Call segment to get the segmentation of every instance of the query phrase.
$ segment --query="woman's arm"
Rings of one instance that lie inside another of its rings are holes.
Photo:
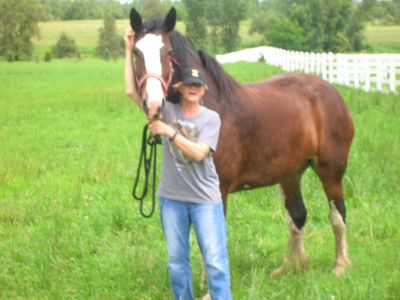
[[[134,33],[131,28],[127,28],[125,32],[124,38],[125,44],[125,69],[124,73],[126,94],[136,102],[140,108],[141,107],[141,103],[139,95],[138,95],[134,79],[134,75],[132,59],[133,42],[134,38]]]
[[[176,130],[170,126],[159,120],[149,123],[149,128],[154,135],[162,135],[168,138],[173,138],[173,141],[178,148],[182,151],[182,153],[194,160],[194,161],[199,162],[203,160],[210,152],[210,148],[207,144],[199,142],[194,142],[186,138],[178,133],[176,134]]]

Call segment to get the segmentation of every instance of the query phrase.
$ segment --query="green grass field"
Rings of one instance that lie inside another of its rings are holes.
[[[366,35],[367,40],[371,47],[371,50],[376,53],[400,53],[400,26],[368,26],[365,32],[365,37]]]
[[[166,263],[166,251],[157,213],[151,220],[143,219],[138,213],[138,203],[132,200],[130,193],[139,153],[141,130],[146,121],[140,110],[124,95],[123,78],[123,61],[109,62],[86,58],[79,62],[68,60],[54,60],[50,63],[21,62],[17,63],[0,62],[0,299],[171,299]],[[398,96],[364,92],[338,86],[350,107],[356,127],[355,140],[351,151],[348,171],[344,180],[347,204],[349,250],[354,265],[341,279],[333,275],[334,241],[328,217],[328,205],[319,183],[312,172],[308,171],[303,181],[303,193],[309,213],[305,236],[306,248],[309,255],[309,268],[307,272],[294,272],[274,281],[268,274],[282,263],[287,244],[287,234],[282,203],[276,186],[231,195],[229,201],[228,229],[233,297],[237,299],[400,299],[400,223],[399,218],[400,170],[400,104]],[[238,63],[225,66],[227,70],[242,82],[254,81],[280,72],[263,64]],[[198,247],[192,236],[192,257],[195,292],[199,298],[203,293],[199,287],[201,263]]]

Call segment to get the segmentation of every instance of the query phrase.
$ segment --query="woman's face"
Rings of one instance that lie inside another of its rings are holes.
[[[182,100],[187,102],[194,103],[198,102],[199,103],[205,92],[205,88],[203,85],[195,84],[184,84],[179,89],[182,95]]]

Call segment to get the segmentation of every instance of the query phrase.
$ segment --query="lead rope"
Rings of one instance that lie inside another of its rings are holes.
[[[144,218],[149,218],[153,215],[155,208],[155,198],[156,190],[155,192],[156,180],[157,156],[157,144],[161,143],[160,137],[151,135],[147,136],[148,124],[146,124],[143,130],[142,141],[142,145],[141,152],[137,169],[136,177],[134,183],[132,194],[134,199],[140,201],[140,213]],[[144,199],[146,198],[148,191],[148,186],[151,169],[153,163],[152,193],[151,204],[151,208],[150,212],[146,214],[144,210]],[[144,185],[142,193],[139,196],[137,190],[142,167],[142,164],[144,167]],[[150,152],[148,157],[147,153],[147,147],[150,146]]]

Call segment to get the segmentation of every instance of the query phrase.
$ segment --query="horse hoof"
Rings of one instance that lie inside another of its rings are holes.
[[[352,263],[350,259],[346,257],[345,259],[340,262],[335,264],[333,272],[338,276],[340,276],[344,274],[346,269],[346,265],[348,267],[352,267]]]
[[[336,276],[340,276],[344,274],[345,270],[345,267],[342,265],[338,266],[335,266],[334,270],[333,270]]]
[[[212,300],[212,299],[210,295],[210,293],[208,293],[202,297],[201,300]]]
[[[352,267],[353,266],[352,261],[348,258],[346,258],[346,263],[348,267]]]
[[[270,273],[270,277],[275,279],[276,278],[280,277],[283,273],[284,273],[285,269],[286,268],[282,267],[276,269]]]

